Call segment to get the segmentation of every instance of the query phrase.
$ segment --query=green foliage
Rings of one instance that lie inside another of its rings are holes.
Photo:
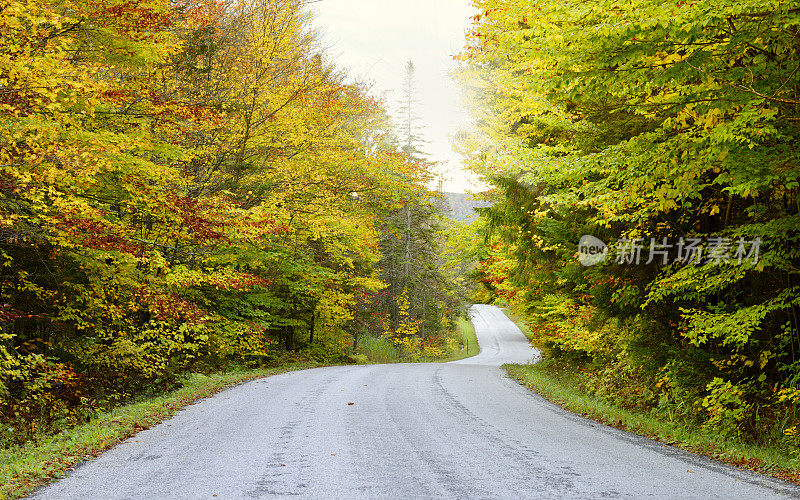
[[[8,389],[13,398],[5,397],[0,402],[0,409],[5,417],[5,424],[0,431],[0,443],[3,447],[23,442],[43,431],[60,430],[83,422],[94,414],[97,410],[87,396],[89,393],[83,376],[75,372],[70,365],[56,362],[38,354],[28,354],[15,360],[16,369],[5,373]]]
[[[383,337],[378,337],[366,336],[359,340],[359,354],[365,357],[368,361],[379,363],[390,363],[399,362],[403,359],[397,346],[390,339]]]
[[[703,399],[701,404],[708,413],[709,417],[705,424],[706,426],[720,431],[725,434],[736,434],[740,432],[740,425],[751,405],[746,402],[743,389],[719,378],[715,377],[706,387],[707,394]]]
[[[493,185],[493,207],[481,211],[488,224],[483,233],[488,246],[477,275],[490,298],[524,307],[538,342],[565,362],[586,367],[590,391],[609,399],[703,425],[718,432],[755,440],[767,435],[773,424],[796,430],[797,404],[772,397],[777,387],[796,387],[800,379],[799,274],[800,264],[800,154],[796,146],[800,131],[797,112],[800,94],[796,71],[800,58],[796,42],[800,25],[798,2],[615,2],[549,1],[526,5],[502,0],[481,0],[460,71],[462,82],[470,91],[481,126],[461,142],[471,167]],[[658,261],[637,266],[614,263],[617,240],[640,238],[646,243],[666,237],[704,239],[704,256],[698,264]],[[576,262],[577,241],[588,233],[610,244],[610,260],[587,268]],[[758,261],[736,258],[737,241],[761,241]],[[713,259],[710,241],[728,241],[728,262]],[[781,447],[790,445],[789,431]]]

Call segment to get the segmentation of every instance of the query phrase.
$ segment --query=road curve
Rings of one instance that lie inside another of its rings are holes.
[[[472,313],[482,351],[478,356],[452,363],[342,366],[287,373],[243,384],[186,408],[171,419],[125,441],[97,459],[77,467],[70,476],[37,492],[36,499],[260,498],[265,497],[340,498],[799,498],[800,487],[729,467],[571,414],[530,392],[506,377],[498,366],[505,362],[527,362],[538,356],[515,325],[495,306],[474,306]]]

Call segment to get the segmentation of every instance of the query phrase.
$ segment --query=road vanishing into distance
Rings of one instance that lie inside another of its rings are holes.
[[[525,363],[539,358],[518,328],[497,307],[480,305],[471,310],[482,351],[478,356],[451,363],[340,366],[297,371],[249,382],[187,407],[168,421],[141,432],[97,458],[76,468],[69,476],[33,495],[38,499],[136,499],[357,498],[710,498],[741,499],[800,498],[800,487],[736,469],[576,416],[537,396],[508,378],[498,366],[506,362]]]

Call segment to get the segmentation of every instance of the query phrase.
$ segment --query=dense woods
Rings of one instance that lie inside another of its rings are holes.
[[[510,303],[523,310],[537,341],[557,364],[578,367],[586,390],[611,401],[740,439],[769,441],[797,454],[800,393],[800,258],[798,254],[800,149],[800,4],[792,1],[541,1],[480,0],[468,47],[460,56],[460,77],[471,96],[478,130],[461,141],[471,167],[493,185],[494,207],[484,210],[486,228],[477,276],[483,283],[482,299]],[[578,242],[583,235],[592,235],[608,245],[606,261],[590,267],[580,264]],[[634,244],[641,247],[641,260],[624,257]],[[696,258],[685,258],[688,241],[695,241]]]
[[[621,406],[746,442],[767,443],[800,459],[800,148],[800,2],[774,0],[649,2],[473,0],[478,9],[455,71],[470,104],[476,126],[456,138],[467,165],[492,187],[478,200],[430,189],[436,167],[424,154],[424,131],[415,120],[414,63],[407,63],[399,116],[392,117],[382,102],[330,60],[313,29],[309,6],[302,0],[91,0],[5,0],[0,17],[0,446],[9,447],[73,426],[119,404],[177,387],[193,373],[276,365],[297,359],[326,363],[440,360],[460,351],[454,321],[465,313],[465,299],[509,305],[524,318],[548,361],[579,376],[584,390]]]
[[[439,204],[428,187],[432,165],[402,150],[383,105],[329,61],[311,28],[308,9],[300,0],[258,0],[247,2],[133,0],[66,1],[12,0],[3,4],[0,25],[0,353],[0,442],[10,444],[81,422],[97,412],[140,395],[175,386],[185,372],[221,369],[233,364],[270,365],[298,355],[325,363],[362,359],[357,343],[384,343],[405,360],[436,358],[459,348],[449,332],[462,307],[459,297],[437,266]]]

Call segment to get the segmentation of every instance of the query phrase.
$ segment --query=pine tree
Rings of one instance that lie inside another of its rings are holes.
[[[414,159],[423,158],[428,155],[420,148],[425,141],[422,135],[423,127],[420,122],[420,118],[416,111],[419,101],[416,96],[415,71],[415,66],[412,60],[407,60],[405,68],[405,73],[401,88],[401,96],[399,112],[401,120],[400,135],[403,144],[401,150]]]
[[[423,339],[442,330],[443,311],[452,305],[448,293],[448,284],[441,274],[438,257],[440,245],[438,217],[442,212],[433,192],[423,186],[426,181],[420,181],[418,188],[405,191],[402,195],[403,206],[388,218],[381,244],[384,257],[380,265],[383,271],[382,275],[389,285],[389,293],[385,298],[393,329],[399,328],[401,315],[397,306],[399,297],[406,297],[410,303],[408,311],[414,321],[420,322],[418,333]],[[405,74],[402,82],[397,135],[401,145],[399,149],[408,164],[427,171],[433,165],[426,160],[422,145],[426,142],[422,134],[423,127],[417,112],[419,102],[416,97],[415,66],[410,59],[405,66]]]

